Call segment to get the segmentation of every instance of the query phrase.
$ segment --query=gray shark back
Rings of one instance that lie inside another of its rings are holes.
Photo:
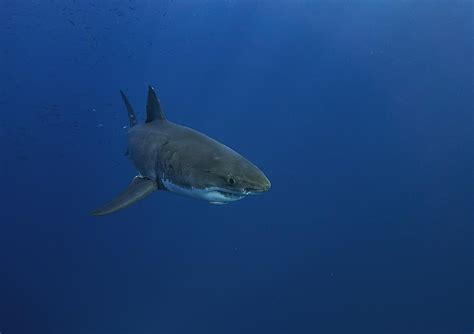
[[[187,187],[204,185],[206,177],[193,175],[193,171],[199,171],[210,172],[223,162],[231,162],[242,160],[248,161],[235,151],[200,132],[165,120],[161,120],[139,125],[131,129],[128,134],[129,146],[129,155],[134,164],[141,175],[156,180],[171,180],[176,184]]]

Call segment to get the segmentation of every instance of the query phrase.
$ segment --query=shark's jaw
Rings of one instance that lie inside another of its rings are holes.
[[[190,188],[181,186],[175,184],[169,180],[161,180],[162,184],[166,187],[166,189],[174,193],[203,200],[213,204],[224,204],[235,201],[239,200],[250,194],[250,192],[241,192],[233,191],[217,187],[197,188],[190,187]]]

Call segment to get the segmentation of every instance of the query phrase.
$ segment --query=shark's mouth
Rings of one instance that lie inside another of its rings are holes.
[[[264,193],[265,191],[264,189],[252,188],[246,188],[243,190],[231,190],[219,188],[213,188],[209,190],[216,192],[230,200],[237,200],[249,195],[256,195]]]
[[[240,199],[244,197],[249,194],[246,192],[233,192],[225,190],[220,189],[218,190],[214,190],[214,191],[227,198],[230,200],[236,200]]]
[[[244,192],[227,191],[226,189],[214,188],[211,190],[209,189],[208,191],[205,199],[209,201],[209,203],[214,204],[226,204],[232,202],[237,201],[243,198],[248,194]]]
[[[217,187],[197,188],[189,187],[184,187],[173,183],[163,178],[162,182],[166,189],[170,191],[175,193],[200,199],[213,203],[218,203],[222,204],[230,202],[236,201],[245,197],[249,193],[245,191],[240,191],[228,189]]]

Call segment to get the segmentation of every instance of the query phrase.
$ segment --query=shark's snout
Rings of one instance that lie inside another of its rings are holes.
[[[266,178],[266,182],[264,184],[262,188],[265,193],[267,191],[270,190],[271,186],[271,183],[269,179],[265,177]]]
[[[258,182],[257,182],[250,187],[248,187],[245,189],[247,193],[252,194],[258,194],[266,192],[271,189],[271,183],[269,179],[262,173],[260,172],[259,178]]]

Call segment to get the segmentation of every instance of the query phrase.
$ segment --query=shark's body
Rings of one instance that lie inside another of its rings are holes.
[[[91,213],[95,215],[105,215],[119,210],[128,206],[145,197],[156,190],[165,190],[200,199],[216,204],[223,204],[240,199],[248,195],[267,191],[270,187],[270,182],[267,178],[256,166],[228,147],[197,131],[168,121],[161,109],[160,103],[152,87],[149,86],[147,106],[147,121],[143,124],[137,124],[136,116],[126,96],[121,91],[122,97],[127,107],[130,123],[130,129],[128,133],[128,153],[139,174],[133,180],[127,189],[112,201]]]

